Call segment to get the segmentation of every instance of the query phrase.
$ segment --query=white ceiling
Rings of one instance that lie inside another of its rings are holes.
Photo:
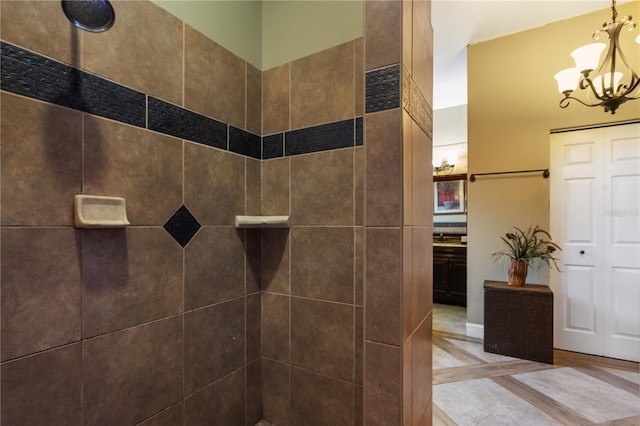
[[[434,33],[434,90],[433,109],[440,109],[467,104],[466,53],[466,45],[483,41],[598,10],[609,8],[611,4],[610,0],[492,0],[432,0],[432,22]],[[611,17],[603,14],[603,22]],[[626,2],[621,0],[617,4]]]

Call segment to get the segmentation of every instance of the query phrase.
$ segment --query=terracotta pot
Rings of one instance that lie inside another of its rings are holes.
[[[508,284],[512,286],[519,287],[524,287],[528,270],[528,265],[526,261],[519,259],[512,259],[511,262],[508,273]]]

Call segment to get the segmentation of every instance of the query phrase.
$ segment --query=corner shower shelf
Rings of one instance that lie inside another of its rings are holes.
[[[290,218],[288,215],[284,216],[247,216],[237,215],[235,218],[235,228],[290,228]]]

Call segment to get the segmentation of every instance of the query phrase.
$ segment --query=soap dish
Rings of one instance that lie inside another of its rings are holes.
[[[125,198],[78,194],[74,198],[75,228],[123,228],[130,224],[127,218],[126,211],[126,203]]]
[[[247,216],[237,215],[235,218],[235,228],[290,228],[290,221],[289,216]]]

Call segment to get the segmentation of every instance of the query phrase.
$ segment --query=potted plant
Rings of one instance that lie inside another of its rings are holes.
[[[525,283],[528,267],[540,262],[544,262],[550,267],[555,267],[558,271],[557,258],[553,257],[554,252],[561,249],[557,244],[553,242],[549,233],[537,226],[523,230],[514,226],[514,232],[508,232],[501,238],[506,247],[501,251],[492,254],[496,257],[503,259],[510,259],[508,278],[508,284],[512,286],[523,287]]]

